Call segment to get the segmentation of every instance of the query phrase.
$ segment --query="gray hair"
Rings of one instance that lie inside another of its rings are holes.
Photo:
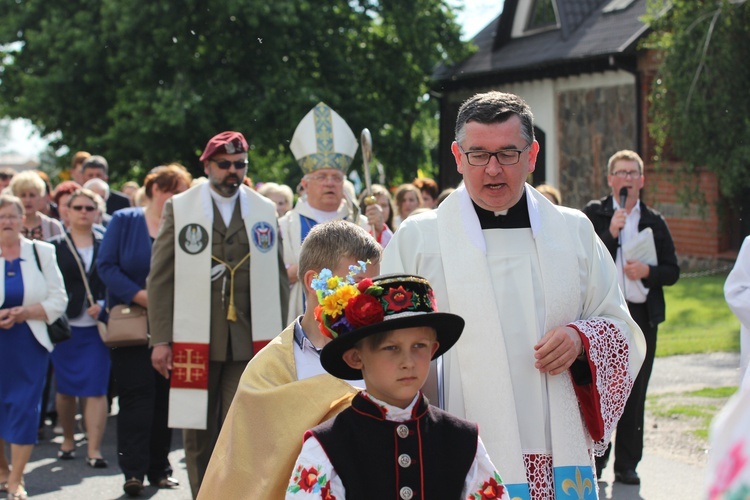
[[[81,187],[92,190],[96,192],[97,190],[102,192],[104,196],[100,196],[105,200],[109,198],[110,190],[109,186],[107,182],[101,179],[97,178],[93,178],[83,183],[85,184]]]

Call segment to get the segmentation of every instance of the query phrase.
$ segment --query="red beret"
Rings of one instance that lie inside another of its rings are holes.
[[[248,151],[248,144],[244,137],[241,133],[233,131],[226,131],[216,135],[209,140],[200,158],[200,161],[207,160],[218,154],[231,154],[242,153]]]

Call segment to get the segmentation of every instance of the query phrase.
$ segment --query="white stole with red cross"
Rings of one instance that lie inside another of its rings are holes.
[[[207,429],[208,408],[208,375],[210,354],[211,322],[211,264],[213,209],[209,184],[205,183],[173,198],[175,237],[174,287],[173,354],[169,414],[169,428]],[[254,343],[271,341],[281,330],[281,305],[279,300],[278,245],[275,204],[242,185],[237,199],[250,243],[250,276],[251,324]]]

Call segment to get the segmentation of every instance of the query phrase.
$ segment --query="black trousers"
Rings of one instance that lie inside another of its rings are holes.
[[[615,458],[614,467],[615,471],[635,470],[643,455],[644,419],[646,394],[654,362],[657,339],[657,326],[649,323],[648,312],[646,304],[636,304],[628,303],[629,310],[633,318],[642,329],[646,342],[647,350],[643,365],[635,381],[622,416],[617,425],[614,443],[615,451]],[[598,469],[606,467],[612,446],[611,442],[604,456],[595,458]]]
[[[169,381],[153,369],[151,362],[151,349],[147,346],[136,346],[111,349],[112,367],[119,399],[119,412],[117,420],[117,435],[118,463],[127,480],[133,477],[143,481],[145,476],[153,483],[164,477],[171,476],[172,469],[167,458],[171,448],[172,430],[168,428]]]

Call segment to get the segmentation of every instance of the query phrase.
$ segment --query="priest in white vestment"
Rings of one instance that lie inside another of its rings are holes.
[[[402,224],[385,251],[381,272],[404,272],[422,275],[432,283],[440,310],[461,315],[466,321],[465,334],[443,360],[446,410],[479,423],[488,452],[503,475],[513,499],[598,498],[592,455],[604,453],[645,355],[645,343],[642,332],[630,315],[617,283],[614,263],[583,213],[554,205],[524,181],[534,169],[539,147],[533,136],[533,117],[527,104],[516,95],[491,92],[472,97],[460,107],[452,150],[465,184],[448,197],[437,210],[411,217]]]

